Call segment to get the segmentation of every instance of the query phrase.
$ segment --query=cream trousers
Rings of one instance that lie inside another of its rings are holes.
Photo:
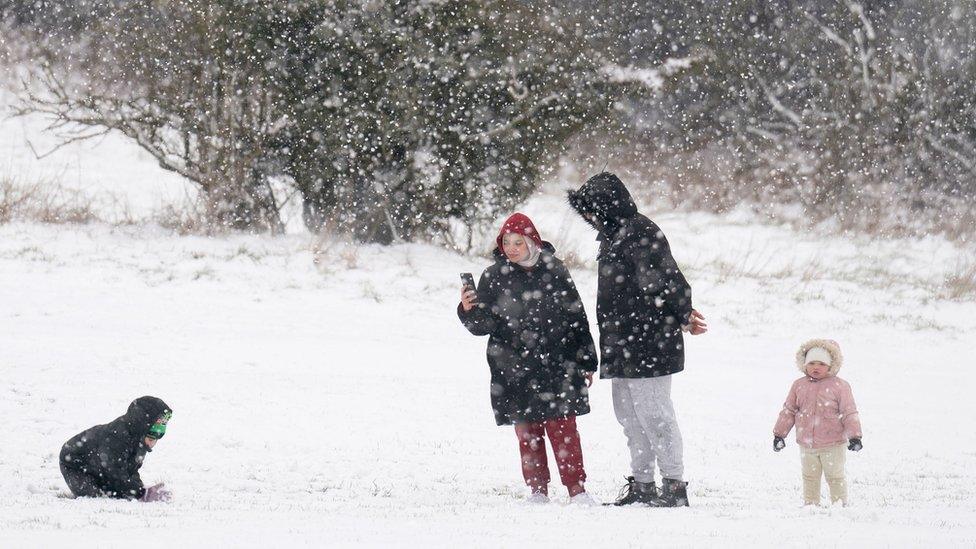
[[[832,502],[840,501],[846,505],[848,500],[845,474],[846,446],[842,444],[837,446],[819,449],[801,448],[801,461],[803,485],[804,504],[819,505],[821,496],[821,475],[826,478]]]

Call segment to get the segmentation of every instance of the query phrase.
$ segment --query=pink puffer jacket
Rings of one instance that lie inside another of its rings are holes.
[[[817,381],[807,376],[797,379],[792,386],[774,428],[774,435],[785,438],[795,424],[797,442],[801,447],[818,449],[846,443],[851,438],[861,438],[862,434],[858,413],[849,383],[835,376],[842,363],[842,356],[837,343],[830,340],[813,340],[802,345],[797,355],[798,368],[805,372],[803,361],[807,350],[815,346],[824,348],[833,356],[829,376]]]

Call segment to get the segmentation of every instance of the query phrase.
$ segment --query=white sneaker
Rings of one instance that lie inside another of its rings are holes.
[[[574,505],[582,506],[587,507],[595,507],[600,505],[588,492],[582,492],[570,498],[570,503]]]
[[[527,503],[535,505],[539,505],[548,504],[550,501],[549,497],[545,494],[540,492],[535,492],[526,498]]]

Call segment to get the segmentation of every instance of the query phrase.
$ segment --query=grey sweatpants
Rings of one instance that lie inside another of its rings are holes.
[[[635,379],[612,378],[613,405],[617,420],[623,426],[631,456],[631,468],[636,481],[645,483],[654,482],[655,461],[659,467],[662,477],[675,480],[683,480],[683,444],[671,397],[671,376]]]

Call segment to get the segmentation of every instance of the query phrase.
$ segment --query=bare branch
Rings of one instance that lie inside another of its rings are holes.
[[[858,3],[850,2],[848,6],[852,13],[856,14],[859,18],[866,33],[867,39],[872,41],[876,39],[876,34],[873,26],[864,12],[863,6]]]
[[[962,165],[971,172],[976,173],[976,163],[968,158],[963,154],[955,150],[948,146],[936,137],[929,133],[925,133],[925,140],[936,150],[951,157]]]
[[[771,141],[776,141],[780,136],[777,134],[770,132],[758,127],[750,125],[746,125],[745,130],[750,133]]]
[[[867,101],[872,108],[875,104],[870,79],[868,63],[873,53],[873,49],[866,46],[865,41],[860,31],[854,31],[854,37],[857,44],[858,56],[861,66],[862,83]]]
[[[849,56],[852,55],[853,50],[850,44],[827,26],[823,24],[814,16],[805,10],[804,13],[805,17],[817,25],[821,31],[827,38],[829,40],[841,46]]]
[[[36,159],[40,160],[49,156],[61,149],[73,143],[82,141],[108,134],[111,130],[111,128],[106,128],[89,134],[81,135],[61,140],[61,142],[45,153],[38,153],[30,139],[25,139],[29,148]]]
[[[765,97],[775,111],[795,124],[798,128],[803,126],[802,118],[795,112],[784,105],[772,92],[762,77],[756,76],[757,80],[764,91]]]

